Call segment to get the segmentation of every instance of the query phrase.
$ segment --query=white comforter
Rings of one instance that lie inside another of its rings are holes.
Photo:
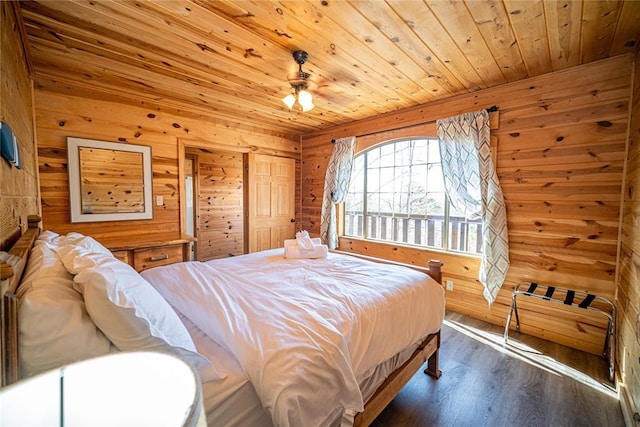
[[[357,380],[377,365],[424,336],[439,330],[444,316],[444,295],[441,287],[426,275],[406,268],[374,263],[352,257],[332,254],[326,259],[302,260],[284,260],[281,249],[206,263],[183,263],[147,270],[143,274],[168,301],[208,335],[234,354],[252,383],[266,410],[271,414],[275,426],[316,426],[329,425],[337,421],[344,410],[362,411],[363,403]]]

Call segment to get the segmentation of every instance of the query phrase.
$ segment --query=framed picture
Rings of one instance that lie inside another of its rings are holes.
[[[152,178],[151,147],[145,146],[70,137],[67,140],[71,223],[106,221],[153,219],[152,190]]]

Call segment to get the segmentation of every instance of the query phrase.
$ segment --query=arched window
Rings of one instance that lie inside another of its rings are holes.
[[[468,218],[451,207],[446,196],[442,173],[438,139],[425,137],[398,140],[380,144],[358,154],[355,159],[349,193],[344,205],[344,232],[346,236],[476,254],[480,254],[482,250],[482,223],[480,218]]]

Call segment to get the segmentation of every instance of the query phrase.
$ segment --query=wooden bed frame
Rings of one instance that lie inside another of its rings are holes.
[[[427,361],[427,367],[423,372],[437,379],[442,374],[439,368],[439,350],[441,341],[440,330],[436,333],[427,336],[405,363],[390,374],[366,403],[363,412],[358,413],[354,420],[354,427],[370,425],[420,368]],[[427,268],[420,266],[414,266],[354,253],[340,251],[336,252],[382,263],[405,266],[426,273],[442,286],[442,262],[438,260],[430,260]]]
[[[20,377],[18,336],[18,301],[16,293],[28,260],[30,250],[40,232],[39,225],[41,218],[37,216],[29,216],[28,221],[28,228],[23,234],[19,229],[1,243],[1,249],[21,258],[15,268],[0,262],[0,282],[2,286],[1,317],[1,333],[0,348],[2,367],[0,372],[2,386],[18,381]],[[391,373],[367,402],[363,412],[357,414],[354,420],[354,426],[368,426],[391,401],[417,371],[427,362],[427,367],[424,372],[437,379],[441,376],[441,372],[438,368],[440,340],[440,330],[436,333],[428,336],[418,347],[411,356],[402,366]],[[428,269],[421,267],[411,267],[426,272],[438,282],[442,283],[441,268],[443,264],[439,261],[431,260]],[[352,255],[387,263],[398,264],[390,261],[348,253]]]

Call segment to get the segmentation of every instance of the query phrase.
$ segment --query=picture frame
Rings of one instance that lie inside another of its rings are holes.
[[[67,148],[71,223],[109,221],[142,220],[153,218],[152,188],[152,162],[151,147],[147,146],[96,140],[73,137],[67,137]]]

